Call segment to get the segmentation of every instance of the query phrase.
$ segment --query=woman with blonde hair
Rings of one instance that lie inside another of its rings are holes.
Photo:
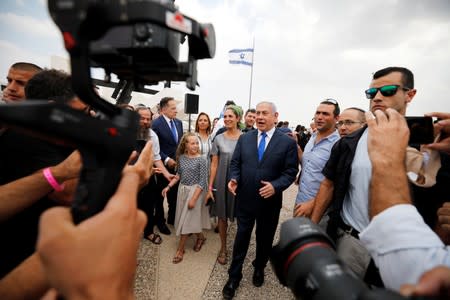
[[[175,219],[175,224],[176,235],[181,235],[177,251],[173,259],[173,263],[178,263],[182,261],[185,251],[185,242],[190,234],[195,234],[197,237],[194,247],[194,251],[200,251],[206,239],[201,230],[210,228],[209,216],[202,215],[202,208],[207,189],[208,171],[206,160],[199,154],[199,143],[196,134],[189,132],[183,135],[177,150],[177,174],[162,191],[162,195],[165,197],[168,191],[179,181]]]

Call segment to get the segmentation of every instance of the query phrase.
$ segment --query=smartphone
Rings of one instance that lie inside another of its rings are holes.
[[[138,153],[137,157],[133,160],[129,162],[130,165],[134,165],[136,162],[139,156],[140,152],[142,152],[143,148],[144,148],[147,141],[139,139],[135,141],[134,150],[138,152]]]
[[[434,142],[434,136],[433,121],[432,117],[425,117],[407,116],[406,119],[410,132],[409,145],[416,144],[428,144]]]
[[[210,206],[215,200],[211,199],[213,198],[208,198],[206,205],[206,206]],[[212,189],[212,191],[214,199],[215,199],[217,189]]]
[[[142,152],[143,147],[144,148],[147,141],[146,140],[138,139],[137,139],[135,143],[135,149],[138,153]]]

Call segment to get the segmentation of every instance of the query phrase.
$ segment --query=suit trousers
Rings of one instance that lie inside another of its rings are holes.
[[[274,237],[278,223],[280,211],[279,207],[263,210],[256,216],[243,216],[238,213],[237,220],[237,232],[234,242],[232,260],[230,267],[228,271],[230,279],[234,279],[239,281],[242,277],[242,270],[244,261],[247,254],[251,236],[256,221],[256,229],[255,233],[256,237],[256,256],[252,263],[255,269],[264,269],[267,264],[271,250]]]
[[[169,182],[167,180],[163,175],[159,174],[157,176],[157,183],[159,192],[155,208],[155,221],[158,226],[166,223],[164,216],[164,212],[163,203],[164,199],[161,194],[162,190],[167,186]],[[173,225],[174,225],[176,209],[177,197],[178,188],[179,184],[178,183],[171,187],[171,188],[167,194],[168,208],[167,223]],[[175,174],[173,170],[168,168],[170,173]]]
[[[155,224],[155,207],[157,200],[158,188],[156,184],[156,179],[154,175],[149,178],[149,182],[139,191],[138,196],[138,208],[142,210],[147,216],[147,221],[146,225],[144,229],[144,235],[147,236],[153,233],[153,228]]]

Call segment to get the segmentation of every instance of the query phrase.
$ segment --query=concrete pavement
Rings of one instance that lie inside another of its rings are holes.
[[[136,298],[141,299],[222,299],[222,289],[227,280],[227,270],[229,265],[223,266],[215,262],[220,246],[219,235],[211,230],[205,231],[206,241],[200,252],[194,252],[195,235],[189,238],[186,244],[186,251],[182,262],[173,265],[172,260],[177,248],[178,239],[175,235],[173,227],[169,226],[172,231],[172,235],[162,235],[163,243],[158,246],[146,240],[142,241],[138,256],[138,266],[135,284]],[[289,289],[280,285],[269,264],[265,271],[265,284],[259,288],[253,287],[251,280],[253,269],[251,263],[255,254],[255,243],[253,234],[248,254],[244,265],[243,278],[237,292],[235,299],[295,299]],[[284,192],[284,199],[280,217],[280,224],[291,217],[298,186],[293,185]],[[231,260],[232,246],[237,224],[233,223],[229,227],[227,248],[229,255],[229,261]],[[274,240],[278,240],[278,231]]]

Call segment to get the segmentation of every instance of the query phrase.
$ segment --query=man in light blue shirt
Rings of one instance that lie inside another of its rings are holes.
[[[386,287],[398,290],[404,283],[413,284],[418,281],[422,273],[440,265],[450,267],[450,250],[425,223],[417,210],[412,204],[408,184],[405,165],[406,148],[409,136],[409,131],[404,117],[392,109],[387,109],[386,114],[380,110],[366,114],[369,134],[367,143],[369,156],[372,164],[372,180],[370,184],[370,192],[369,211],[371,220],[369,224],[360,234],[360,240],[370,253],[379,269],[381,276]]]
[[[335,142],[339,140],[339,134],[335,127],[338,120],[340,109],[336,100],[332,99],[326,99],[319,104],[315,113],[314,122],[317,129],[308,142],[301,158],[301,173],[299,183],[299,189],[296,198],[296,205],[294,209],[294,216],[308,216],[312,210],[313,206],[313,201],[319,189],[320,185],[324,178],[322,170],[329,158],[331,150]]]

